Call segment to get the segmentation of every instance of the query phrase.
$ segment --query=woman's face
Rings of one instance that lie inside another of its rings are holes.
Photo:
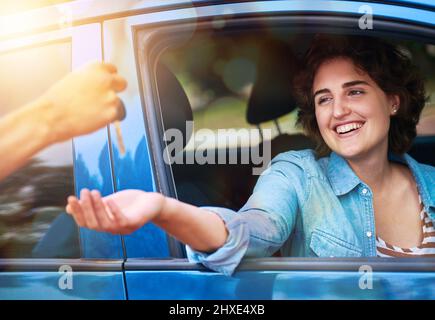
[[[338,58],[325,62],[319,67],[314,77],[313,90],[316,118],[322,137],[330,149],[347,159],[360,159],[375,153],[382,152],[386,153],[388,149],[388,133],[390,122],[390,117],[399,106],[399,98],[395,96],[387,96],[366,73],[356,68],[352,61],[346,58]]]

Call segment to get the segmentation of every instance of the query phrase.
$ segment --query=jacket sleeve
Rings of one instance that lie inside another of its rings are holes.
[[[298,153],[293,151],[278,155],[272,160],[271,165],[259,178],[252,194],[245,205],[237,212],[225,208],[213,207],[203,207],[204,209],[212,211],[219,215],[224,221],[229,233],[226,243],[213,253],[203,253],[186,246],[186,250],[189,261],[202,264],[208,268],[230,276],[244,257],[265,257],[270,256],[280,248],[290,235],[295,225],[296,216],[304,196],[304,191],[307,186],[301,158]]]

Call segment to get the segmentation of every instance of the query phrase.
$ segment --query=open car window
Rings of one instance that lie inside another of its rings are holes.
[[[246,201],[251,193],[257,177],[252,174],[252,168],[256,166],[250,156],[249,163],[243,163],[241,154],[249,147],[256,148],[268,138],[271,142],[271,159],[281,152],[315,147],[314,143],[304,135],[300,127],[296,126],[297,106],[290,89],[297,56],[306,48],[312,34],[298,34],[291,30],[266,30],[227,32],[212,29],[198,32],[186,42],[173,48],[169,46],[161,56],[156,66],[157,77],[171,77],[171,81],[162,81],[159,90],[164,129],[179,128],[185,131],[185,121],[191,121],[190,129],[194,132],[185,136],[182,155],[173,148],[168,148],[174,158],[171,166],[179,199],[197,205],[213,205],[239,209]],[[417,130],[418,139],[409,153],[421,162],[431,164],[435,161],[434,149],[435,79],[435,47],[429,43],[407,40],[396,40],[402,50],[412,57],[413,62],[421,69],[426,80],[426,88],[429,98]],[[258,130],[258,140],[244,134],[240,129]],[[225,152],[226,162],[218,163],[218,154]],[[236,163],[230,163],[231,153],[238,155]],[[233,139],[218,132],[230,132],[232,128]],[[185,95],[172,95],[173,101],[170,92],[183,91]],[[196,163],[199,154],[204,163]],[[424,144],[420,138],[426,139]]]
[[[199,28],[186,40],[176,41],[176,31],[172,34],[154,65],[164,130],[177,128],[185,135],[182,148],[171,148],[172,139],[165,139],[173,181],[178,199],[199,206],[217,206],[238,210],[243,206],[251,194],[258,177],[252,171],[260,163],[251,155],[256,153],[262,155],[265,161],[284,151],[314,148],[314,144],[295,123],[298,109],[290,88],[296,62],[308,46],[314,34],[323,30],[316,30],[311,33],[300,33],[294,28],[275,28],[265,25],[252,28]],[[435,60],[434,47],[429,41],[415,40],[387,33],[378,35],[397,44],[408,55],[421,71],[425,79],[426,90],[429,97],[417,129],[418,135],[409,153],[419,162],[435,165],[435,138],[433,120],[435,108]],[[256,139],[243,134],[244,130],[259,132]],[[220,135],[220,129],[234,136]],[[248,153],[248,161],[243,161],[243,155]],[[219,163],[219,155],[227,160]],[[230,159],[232,155],[237,159],[233,164]],[[190,127],[186,127],[186,122],[192,123]],[[269,143],[270,149],[262,147]],[[270,152],[269,156],[264,156],[264,152]],[[201,163],[195,162],[199,158]]]

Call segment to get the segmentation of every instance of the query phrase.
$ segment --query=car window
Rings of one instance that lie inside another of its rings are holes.
[[[74,193],[72,140],[52,146],[35,155],[27,165],[0,182],[0,258],[30,258],[35,257],[42,258],[61,257],[70,258],[79,256],[78,231],[72,219],[64,213],[67,196]],[[61,42],[7,52],[0,54],[1,83],[0,88],[0,117],[39,96],[51,85],[71,70],[71,44],[66,42]]]

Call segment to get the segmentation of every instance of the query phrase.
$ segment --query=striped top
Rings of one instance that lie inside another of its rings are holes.
[[[433,223],[428,216],[422,205],[421,199],[419,196],[420,205],[423,207],[420,213],[421,221],[423,232],[423,238],[422,243],[418,246],[410,248],[401,248],[390,244],[386,242],[379,237],[376,237],[377,255],[379,257],[414,257],[418,256],[423,257],[435,257],[435,231]]]

